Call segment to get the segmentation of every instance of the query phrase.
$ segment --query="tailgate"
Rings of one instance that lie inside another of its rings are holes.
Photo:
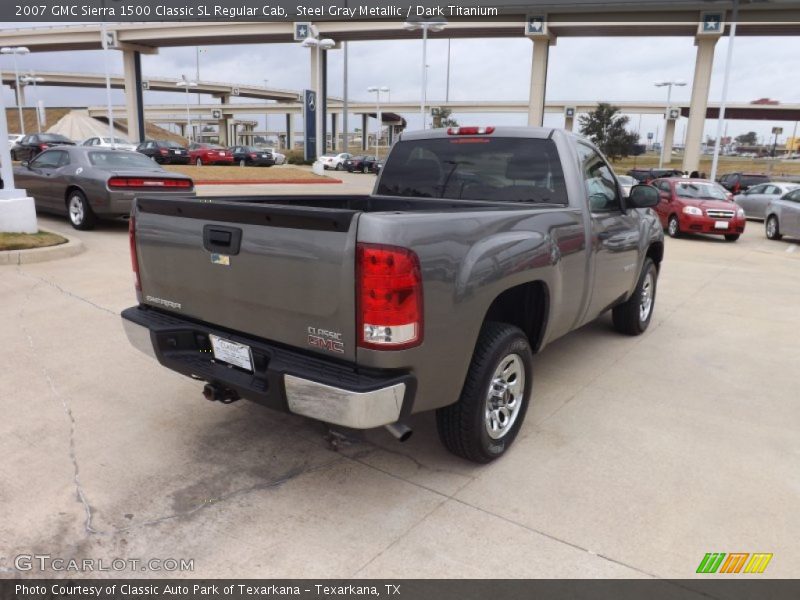
[[[264,201],[192,200],[138,198],[134,209],[137,248],[143,303],[221,327],[346,360],[355,361],[355,251],[358,210],[268,204]]]

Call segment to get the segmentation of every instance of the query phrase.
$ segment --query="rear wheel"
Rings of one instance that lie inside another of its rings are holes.
[[[734,242],[738,240],[740,236],[740,234],[726,234],[725,236],[725,240],[729,242]]]
[[[782,239],[782,235],[780,232],[779,222],[776,215],[770,215],[767,220],[765,228],[766,230],[766,237],[771,240],[778,240]]]
[[[677,215],[670,215],[668,222],[668,226],[667,228],[669,236],[675,238],[680,237],[681,234],[679,221]]]
[[[614,327],[621,333],[629,335],[639,335],[647,329],[652,316],[655,300],[658,272],[654,262],[650,258],[646,258],[635,290],[626,302],[613,308],[612,315]]]
[[[437,410],[436,416],[438,433],[443,444],[450,452],[468,460],[479,463],[487,463],[503,455],[514,441],[524,420],[527,409],[532,383],[532,353],[527,338],[520,328],[503,323],[488,322],[483,325],[459,400],[454,404]]]
[[[73,227],[78,230],[88,230],[93,229],[96,223],[96,216],[92,210],[84,194],[78,190],[73,190],[68,196],[67,201],[67,205],[70,221]]]
[[[366,164],[362,166],[362,173],[365,174],[369,173],[369,169],[367,165]]]

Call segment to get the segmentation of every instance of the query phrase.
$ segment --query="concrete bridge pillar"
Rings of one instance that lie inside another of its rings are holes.
[[[555,44],[555,38],[547,35],[532,37],[532,64],[531,69],[528,120],[528,126],[543,126],[547,73],[549,53],[549,46]]]
[[[286,149],[290,151],[293,147],[293,113],[286,113]]]
[[[715,47],[720,36],[702,36],[698,35],[694,41],[697,48],[695,69],[694,74],[686,135],[686,139],[682,169],[689,172],[699,170],[700,151],[708,103],[708,99]]]
[[[140,51],[123,50],[123,66],[125,98],[127,121],[128,138],[135,143],[145,141],[145,125],[143,105],[143,96]]]
[[[367,127],[368,123],[368,114],[364,112],[361,116],[362,118],[362,136],[361,147],[362,151],[366,151],[368,146],[367,147],[368,141],[368,131]]]

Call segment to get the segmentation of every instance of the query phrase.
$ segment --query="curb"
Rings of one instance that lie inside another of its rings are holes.
[[[74,256],[83,252],[85,248],[81,240],[60,232],[53,232],[41,229],[40,231],[44,231],[58,235],[67,239],[67,243],[57,245],[48,247],[19,250],[0,251],[0,266],[5,265],[16,265],[43,262]]]
[[[340,184],[344,181],[330,178],[325,180],[313,179],[304,180],[302,179],[283,179],[261,180],[195,180],[193,185],[257,185],[280,184]]]

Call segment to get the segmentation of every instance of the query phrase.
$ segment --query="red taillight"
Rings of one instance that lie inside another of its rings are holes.
[[[357,248],[357,309],[358,343],[360,347],[385,350],[403,349],[419,345],[423,338],[423,301],[421,271],[417,255],[409,249],[385,245],[358,243]]]
[[[167,149],[161,148],[159,151],[161,155],[168,155],[169,151]]]
[[[487,127],[451,127],[447,129],[448,135],[473,135],[490,134],[494,132],[495,128],[496,127],[491,126]]]
[[[111,188],[151,188],[155,189],[166,188],[182,188],[187,189],[192,187],[192,180],[184,179],[139,178],[117,177],[113,177],[108,180],[108,186]]]
[[[129,243],[132,267],[134,274],[135,289],[141,292],[141,284],[140,280],[138,259],[136,247],[135,218],[131,215],[129,222]]]
[[[40,150],[42,151],[46,150],[49,146],[48,144],[40,144],[39,147]]]
[[[250,157],[255,159],[256,157],[257,159],[257,154],[255,153],[250,153],[249,155]]]

